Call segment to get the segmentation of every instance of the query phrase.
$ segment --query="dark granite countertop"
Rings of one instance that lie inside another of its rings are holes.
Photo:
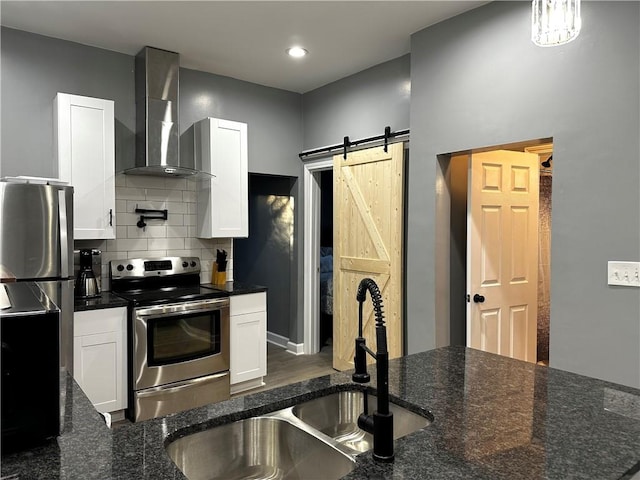
[[[74,310],[75,312],[127,306],[127,301],[109,291],[103,291],[98,297],[87,299],[74,299]],[[267,287],[257,285],[247,284],[235,281],[236,282],[227,282],[223,285],[203,284],[204,287],[225,292],[230,295],[238,295],[261,292],[267,291]]]
[[[346,479],[506,479],[620,479],[640,460],[640,391],[554,369],[534,365],[460,347],[447,347],[390,361],[390,394],[402,403],[429,409],[435,421],[428,427],[395,441],[395,462],[390,464],[375,463],[370,452],[357,456],[357,466]],[[76,384],[69,379],[67,396],[72,400],[65,433],[49,445],[2,458],[2,475],[20,474],[19,479],[184,479],[165,452],[164,445],[173,438],[219,424],[280,409],[334,391],[363,387],[352,383],[349,374],[338,373],[284,387],[241,397],[172,415],[109,430]]]
[[[267,291],[267,287],[258,285],[247,284],[242,282],[234,281],[232,282],[227,282],[223,285],[211,284],[202,284],[203,287],[210,288],[226,292],[230,295],[238,295],[254,293],[263,292]]]
[[[127,307],[127,301],[109,291],[103,291],[99,296],[87,299],[74,298],[74,312],[121,307]]]

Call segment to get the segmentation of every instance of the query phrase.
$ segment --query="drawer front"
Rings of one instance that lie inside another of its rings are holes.
[[[266,292],[259,292],[250,294],[231,296],[230,299],[230,315],[232,316],[258,312],[266,312]]]
[[[230,399],[230,393],[229,372],[222,373],[167,385],[134,392],[135,422],[140,421],[186,410]]]
[[[122,331],[126,329],[126,325],[127,311],[126,307],[120,307],[118,308],[100,309],[96,310],[77,312],[74,313],[74,337],[101,333],[116,332]]]

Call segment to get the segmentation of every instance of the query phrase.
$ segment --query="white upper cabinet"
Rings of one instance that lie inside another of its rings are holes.
[[[214,176],[198,181],[197,202],[197,237],[204,238],[248,237],[248,194],[247,125],[243,123],[213,118],[208,118],[195,123],[194,130],[196,168]]]
[[[114,101],[61,93],[58,93],[55,100],[54,112],[55,138],[59,179],[68,183],[74,187],[74,239],[115,239],[115,166]]]

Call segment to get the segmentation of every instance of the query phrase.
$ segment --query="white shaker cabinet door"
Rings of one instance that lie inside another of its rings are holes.
[[[266,374],[266,330],[267,326],[266,307],[266,292],[232,296],[230,302],[230,380],[232,387],[232,393],[263,385],[262,379]]]
[[[74,187],[74,239],[115,239],[115,162],[114,101],[62,93],[58,93],[55,102],[55,136],[59,179],[68,183]]]
[[[126,347],[126,308],[107,309],[79,312],[74,313],[74,378],[98,411],[102,413],[127,409],[126,371],[127,366]]]
[[[240,238],[248,236],[248,166],[247,143],[247,124],[238,122],[212,118],[208,118],[195,123],[194,130],[196,168],[212,176],[198,181],[197,204],[197,234],[199,238]]]

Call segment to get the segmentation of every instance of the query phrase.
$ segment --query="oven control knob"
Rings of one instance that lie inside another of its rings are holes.
[[[190,267],[196,267],[196,263],[195,261],[191,261],[190,265],[192,266]]]
[[[122,272],[124,270],[124,266],[121,264],[120,264],[116,267],[119,272]]]
[[[182,263],[182,267],[185,268],[189,267],[188,266],[188,262],[184,261]]]
[[[128,264],[126,267],[127,270],[130,271],[134,269],[132,268],[134,268],[132,264]]]

